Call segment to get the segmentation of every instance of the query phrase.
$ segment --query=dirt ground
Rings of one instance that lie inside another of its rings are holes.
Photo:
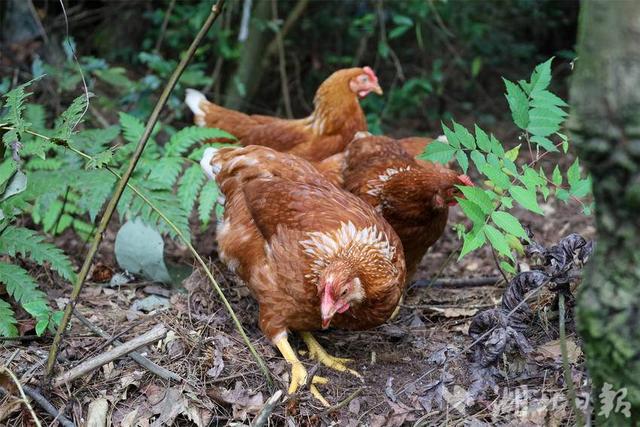
[[[353,359],[351,366],[362,374],[362,379],[319,367],[317,373],[331,380],[319,389],[334,407],[326,410],[305,390],[278,402],[269,419],[269,425],[399,426],[404,425],[569,425],[574,411],[567,401],[559,347],[557,313],[550,304],[539,303],[527,334],[534,351],[526,356],[505,355],[496,368],[498,381],[470,400],[467,393],[474,382],[471,352],[461,352],[473,341],[467,333],[473,314],[499,305],[505,283],[485,286],[423,286],[443,265],[451,252],[460,245],[451,227],[426,256],[416,278],[421,286],[411,286],[397,318],[374,330],[358,332],[331,331],[315,334],[320,342],[332,354]],[[166,338],[141,350],[149,359],[180,376],[182,381],[166,381],[150,373],[129,358],[117,359],[67,385],[47,390],[39,384],[52,336],[29,339],[33,325],[23,321],[20,326],[28,338],[21,342],[1,341],[0,364],[8,367],[22,382],[42,391],[53,405],[78,425],[85,425],[89,404],[105,398],[110,426],[211,425],[249,425],[276,389],[287,391],[289,367],[257,328],[257,305],[249,295],[214,258],[211,266],[254,345],[266,361],[275,384],[270,388],[225,310],[203,276],[197,270],[179,287],[172,289],[155,284],[133,281],[114,288],[98,283],[87,283],[81,294],[79,311],[113,338],[105,341],[74,318],[56,367],[59,373],[112,348],[114,338],[125,342],[161,323],[170,330]],[[591,219],[578,214],[578,205],[543,205],[547,214],[544,219],[520,215],[530,226],[538,242],[551,245],[572,231],[593,239]],[[440,275],[444,278],[466,278],[498,275],[491,253],[485,249],[461,260],[449,262]],[[574,382],[580,395],[589,391],[578,339],[573,332],[570,307],[568,344]],[[0,398],[0,425],[31,425],[29,412],[6,394]],[[43,270],[40,280],[51,285],[47,292],[60,308],[68,301],[68,289]],[[108,235],[99,261],[114,268],[109,249],[112,240]],[[34,409],[46,425],[58,423],[34,403]],[[463,220],[462,213],[456,208],[450,212],[450,225]],[[173,247],[173,259],[186,259],[181,248]],[[303,350],[304,343],[293,337],[293,346]],[[313,362],[301,356],[308,369],[314,368]]]

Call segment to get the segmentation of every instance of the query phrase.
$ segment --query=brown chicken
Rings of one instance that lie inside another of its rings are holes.
[[[455,197],[463,197],[455,185],[474,185],[469,178],[439,164],[416,160],[405,147],[408,143],[410,148],[422,143],[421,152],[428,139],[396,140],[383,136],[373,136],[369,134],[359,134],[348,146],[344,153],[337,154],[315,165],[329,180],[356,195],[376,209],[389,223],[401,239],[405,255],[408,280],[414,274],[420,261],[426,252],[442,235],[448,219],[448,207],[457,204]]]
[[[218,223],[217,236],[220,258],[249,288],[259,304],[259,326],[292,366],[290,394],[306,383],[307,373],[288,341],[288,332],[299,331],[309,350],[310,356],[330,368],[359,375],[345,366],[347,360],[330,356],[309,333],[330,326],[347,329],[365,329],[380,325],[388,319],[396,307],[404,289],[405,267],[401,243],[394,231],[372,208],[357,197],[330,184],[308,161],[258,145],[240,148],[207,148],[200,164],[206,174],[217,182],[224,197],[224,218]],[[315,386],[327,380],[319,377],[312,380],[311,391],[322,403],[327,404]]]
[[[217,127],[234,135],[242,145],[264,145],[278,151],[292,153],[309,160],[318,161],[342,151],[358,131],[368,130],[364,114],[358,100],[365,97],[371,92],[382,94],[382,90],[372,69],[368,67],[345,69],[336,71],[319,86],[314,99],[314,112],[309,116],[302,119],[291,120],[259,115],[249,115],[221,107],[206,100],[203,94],[192,89],[187,89],[185,101],[194,114],[194,121],[198,126]]]

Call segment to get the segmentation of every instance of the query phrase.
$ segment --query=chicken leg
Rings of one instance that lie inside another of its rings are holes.
[[[346,364],[352,359],[334,357],[329,354],[309,332],[300,332],[301,336],[308,348],[309,352],[309,357],[321,363],[327,367],[342,372],[348,372],[361,379],[362,377],[358,372],[347,367]]]
[[[307,381],[307,371],[299,360],[289,342],[286,335],[284,335],[275,342],[276,347],[278,348],[285,359],[291,366],[291,378],[288,393],[292,394],[296,392],[298,388],[305,385]],[[319,391],[316,385],[319,384],[326,384],[328,379],[318,376],[314,376],[309,387],[311,394],[323,405],[327,407],[330,406],[329,402],[325,399]]]

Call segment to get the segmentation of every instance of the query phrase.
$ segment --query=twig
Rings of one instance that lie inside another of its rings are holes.
[[[349,404],[353,400],[357,397],[363,392],[364,388],[360,387],[351,394],[346,398],[340,402],[322,411],[319,415],[327,415],[340,409]]]
[[[65,308],[64,313],[50,350],[45,375],[45,380],[50,379],[53,373],[56,358],[63,335],[69,323],[72,311],[78,299],[79,295],[103,236],[122,194],[137,164],[161,112],[167,101],[169,96],[203,38],[221,12],[225,0],[220,0],[213,6],[210,14],[173,73],[159,98],[133,154],[126,170],[119,182],[113,195],[105,209],[82,267],[78,275],[70,297],[70,301]]]
[[[261,411],[258,416],[254,419],[253,426],[256,427],[261,427],[268,421],[269,417],[280,400],[283,394],[282,390],[277,390],[267,401],[264,405]]]
[[[164,325],[160,324],[144,334],[124,343],[123,344],[83,362],[70,370],[63,373],[54,380],[54,386],[58,387],[90,372],[118,358],[128,354],[143,346],[154,342],[165,337],[167,333],[167,329]]]
[[[52,416],[64,427],[75,427],[75,425],[72,421],[67,418],[58,410],[36,389],[26,385],[22,388],[24,388],[25,394],[31,398],[46,412]]]
[[[22,403],[26,406],[30,413],[37,427],[41,427],[40,422],[35,413],[35,412],[30,404],[20,383],[11,370],[8,369],[8,367],[1,367],[0,372],[4,372],[10,377],[12,381],[16,386],[20,394]],[[7,389],[7,393],[9,392]]]
[[[500,266],[497,254],[493,246],[494,245],[491,245],[491,249],[492,255],[493,258],[497,268],[504,280],[505,280],[508,284],[509,280],[506,274]]]
[[[168,25],[172,12],[176,2],[176,0],[171,0],[171,1],[167,9],[161,26],[160,33],[157,40],[154,49],[154,53],[158,53],[162,44]]]
[[[411,288],[418,287],[436,287],[459,288],[478,286],[488,286],[496,284],[502,280],[500,276],[489,276],[485,277],[457,278],[446,278],[434,280],[432,279],[417,279],[411,286]]]
[[[568,390],[569,398],[576,417],[575,424],[578,427],[582,427],[584,424],[583,415],[576,402],[576,392],[571,373],[571,370],[568,358],[567,344],[566,339],[565,314],[565,298],[564,294],[560,292],[558,295],[559,315],[559,324],[560,344],[565,382]]]
[[[166,380],[182,381],[183,379],[177,374],[153,362],[138,352],[133,350],[128,356],[141,366],[150,372]],[[73,314],[86,326],[95,333],[108,340],[111,338],[108,333],[92,323],[76,309],[74,309]],[[122,345],[122,342],[116,339],[112,342],[118,346]]]
[[[285,111],[288,118],[293,118],[293,115],[291,105],[286,68],[286,63],[284,49],[283,37],[281,29],[279,29],[276,35],[276,39],[279,61],[279,69],[281,82],[281,86]],[[273,18],[277,24],[278,18],[277,4],[276,0],[271,0]]]

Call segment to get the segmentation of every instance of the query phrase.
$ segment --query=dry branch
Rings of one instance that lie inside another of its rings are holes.
[[[144,334],[124,343],[120,346],[118,346],[109,351],[98,355],[80,364],[68,371],[62,374],[54,379],[54,386],[58,387],[90,372],[116,359],[132,352],[143,346],[159,340],[166,336],[167,332],[167,328],[163,325],[157,325],[152,329]]]
[[[134,351],[129,354],[129,357],[141,366],[150,372],[166,380],[182,381],[183,379],[177,374],[153,362],[138,352]],[[108,340],[112,338],[109,334],[91,322],[77,310],[74,309],[74,315],[86,326],[95,333]],[[118,346],[122,346],[122,342],[118,340],[113,340],[113,343]]]
[[[268,399],[258,416],[254,419],[253,426],[256,427],[261,427],[265,425],[274,409],[280,400],[283,394],[282,390],[278,390]]]
[[[75,427],[74,423],[63,415],[36,389],[25,385],[23,388],[26,395],[33,399],[44,411],[48,413],[64,427]]]

